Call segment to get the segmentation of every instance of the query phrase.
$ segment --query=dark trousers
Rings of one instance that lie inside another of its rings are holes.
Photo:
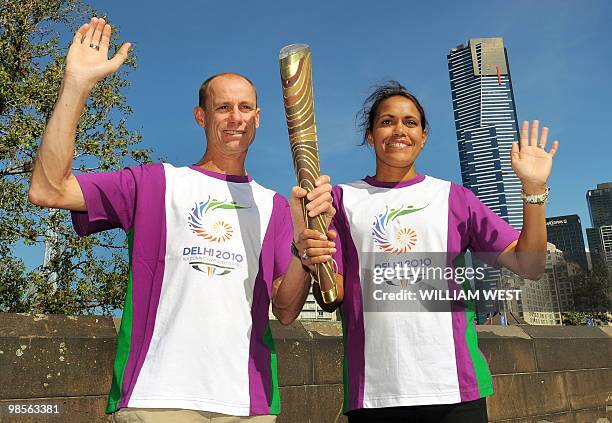
[[[414,406],[379,408],[361,409],[349,411],[347,414],[349,423],[488,423],[485,397],[478,400],[453,404]]]

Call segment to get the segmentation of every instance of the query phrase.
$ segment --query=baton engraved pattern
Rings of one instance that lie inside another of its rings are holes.
[[[296,176],[299,186],[309,191],[315,189],[315,181],[320,175],[320,166],[314,108],[311,55],[310,50],[306,45],[299,49],[288,46],[281,50],[281,55],[287,48],[291,51],[288,55],[280,58],[280,67],[284,105],[290,143]],[[315,277],[320,285],[322,293],[334,293],[332,300],[323,295],[325,303],[332,302],[335,298],[335,279],[331,260],[321,265],[317,265]],[[307,199],[302,204],[307,228],[316,230],[322,233],[326,232],[324,216],[320,215],[313,218],[308,216],[305,207]]]

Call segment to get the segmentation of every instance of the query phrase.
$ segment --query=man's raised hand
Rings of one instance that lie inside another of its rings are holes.
[[[100,18],[92,17],[91,21],[81,26],[75,34],[67,56],[66,63],[65,79],[78,84],[84,84],[90,88],[105,77],[115,72],[124,63],[127,58],[131,43],[124,43],[111,59],[108,58],[108,53],[112,29],[110,25]]]

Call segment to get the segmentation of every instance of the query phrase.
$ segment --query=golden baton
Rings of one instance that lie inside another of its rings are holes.
[[[320,175],[320,166],[315,119],[313,93],[311,56],[310,49],[306,44],[292,44],[281,49],[279,56],[284,105],[295,172],[299,186],[310,192],[315,188],[315,181]],[[321,264],[317,264],[314,279],[319,284],[323,300],[326,304],[334,301],[337,297],[336,282],[331,260]],[[305,208],[308,201],[305,197],[302,204],[306,228],[314,229],[325,235],[327,229],[323,215],[319,215],[313,218],[309,217]]]

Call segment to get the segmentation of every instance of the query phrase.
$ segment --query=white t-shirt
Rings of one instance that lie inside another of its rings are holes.
[[[259,185],[248,176],[224,175],[204,170],[196,166],[176,168],[168,164],[154,164],[127,168],[117,172],[76,175],[87,204],[87,212],[73,212],[73,225],[80,236],[112,228],[122,228],[129,234],[130,274],[119,337],[107,413],[125,407],[193,409],[241,416],[279,413],[280,408],[276,366],[276,355],[268,320],[272,281],[285,273],[291,256],[292,225],[287,201],[280,195]]]
[[[455,270],[456,261],[467,250],[489,253],[489,262],[495,263],[498,254],[519,236],[518,232],[479,201],[471,191],[455,184],[428,176],[419,175],[408,181],[397,183],[381,183],[371,177],[333,187],[334,202],[337,212],[333,224],[338,232],[336,260],[340,274],[344,275],[344,299],[341,307],[345,348],[344,365],[344,412],[356,409],[455,403],[477,399],[493,393],[491,376],[484,358],[478,349],[473,307],[461,300],[436,302],[436,308],[396,309],[398,303],[408,304],[409,300],[390,300],[403,292],[423,290],[425,280],[403,285],[391,281],[383,283],[375,278],[377,269],[392,268],[399,264],[428,262],[432,266],[450,267]],[[439,281],[451,295],[465,289],[455,279]],[[396,296],[381,300],[382,292],[392,293]]]

